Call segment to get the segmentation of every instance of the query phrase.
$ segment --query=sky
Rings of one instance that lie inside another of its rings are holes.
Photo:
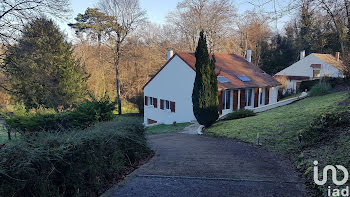
[[[176,4],[183,0],[140,0],[140,4],[141,8],[146,10],[147,14],[147,18],[153,23],[162,25],[166,23],[166,17],[170,11],[176,10]],[[66,25],[69,23],[73,23],[75,22],[74,18],[80,13],[84,13],[88,7],[95,7],[98,1],[99,0],[71,0],[72,10],[73,11],[71,15],[67,21],[59,21],[57,22],[64,33],[67,34],[69,39],[74,38],[74,32],[71,28]],[[250,4],[245,0],[234,0],[233,2],[237,9],[238,14],[242,14],[246,11],[254,8],[254,6]],[[278,28],[284,27],[282,23],[280,23]]]

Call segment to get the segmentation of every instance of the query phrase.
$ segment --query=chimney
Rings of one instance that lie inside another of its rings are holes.
[[[300,52],[300,60],[301,60],[305,58],[305,50],[304,50]]]
[[[336,60],[339,61],[340,61],[340,52],[336,52]]]
[[[252,52],[250,48],[248,48],[246,56],[246,60],[249,62],[251,62],[251,58]]]
[[[173,54],[174,56],[173,52],[174,54],[173,50],[169,49],[167,51],[167,59],[168,61],[171,57],[172,58]]]

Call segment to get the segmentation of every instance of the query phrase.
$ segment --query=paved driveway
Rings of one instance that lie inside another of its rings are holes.
[[[246,196],[291,196],[295,197],[300,196],[305,196],[305,184],[300,180],[289,162],[281,159],[275,155],[247,144],[238,142],[234,140],[187,134],[174,133],[172,134],[164,134],[149,136],[149,142],[156,154],[149,162],[141,167],[126,178],[127,179],[112,188],[103,196],[120,196],[124,197],[143,196],[149,197],[158,196],[174,196],[178,197],[187,196],[235,196],[239,197]]]

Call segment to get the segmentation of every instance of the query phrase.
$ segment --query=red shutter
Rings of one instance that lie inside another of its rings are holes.
[[[237,110],[238,108],[238,90],[234,90],[233,93],[233,111]]]
[[[269,103],[269,96],[270,88],[268,87],[266,87],[265,92],[265,105],[268,105]]]
[[[240,109],[244,109],[246,104],[245,97],[245,89],[242,89],[240,92]]]
[[[164,100],[160,99],[160,109],[164,110]]]
[[[175,112],[175,102],[170,102],[170,106],[171,112]]]
[[[148,98],[149,97],[145,96],[145,101],[144,102],[147,107],[148,104]]]
[[[259,88],[255,88],[254,91],[255,89],[254,100],[254,107],[258,107],[259,95]]]
[[[218,108],[219,114],[222,114],[223,102],[223,91],[219,91],[218,93],[218,97],[219,103]]]
[[[157,108],[157,98],[153,98],[153,102],[154,108]]]

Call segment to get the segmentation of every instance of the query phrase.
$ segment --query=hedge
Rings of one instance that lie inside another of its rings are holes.
[[[243,118],[247,117],[254,116],[257,114],[254,111],[245,109],[242,109],[235,111],[226,115],[221,119],[224,120],[230,120]]]
[[[7,125],[8,129],[23,133],[31,132],[48,131],[59,131],[71,129],[84,129],[89,127],[93,125],[98,122],[112,120],[114,116],[113,111],[116,105],[108,100],[103,100],[99,101],[92,99],[91,101],[87,100],[83,103],[79,104],[74,110],[56,113],[48,113],[44,114],[38,113],[26,113],[13,116],[9,116],[5,118]]]
[[[18,140],[5,145],[0,150],[0,196],[97,196],[106,190],[114,180],[122,177],[125,172],[138,165],[140,161],[150,156],[152,152],[147,146],[144,134],[144,126],[138,123],[125,121],[123,123],[117,122],[111,122],[97,125],[90,129],[77,131],[54,133],[43,132],[32,135],[21,135],[22,140]]]

